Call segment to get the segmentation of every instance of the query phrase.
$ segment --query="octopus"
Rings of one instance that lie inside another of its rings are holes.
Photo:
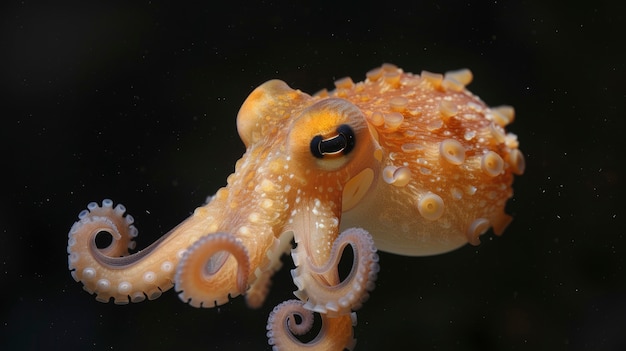
[[[325,350],[354,349],[355,312],[364,304],[373,288],[379,269],[377,250],[408,256],[435,255],[453,250],[466,244],[479,245],[479,237],[490,229],[500,236],[511,221],[504,208],[512,193],[513,176],[524,173],[525,163],[516,135],[504,130],[515,119],[512,106],[490,107],[465,88],[473,78],[471,70],[463,69],[439,74],[423,71],[419,74],[408,73],[389,63],[367,72],[365,81],[355,83],[349,77],[335,81],[335,89],[312,95],[293,89],[281,80],[271,80],[258,87],[246,98],[237,116],[237,131],[247,149],[224,186],[186,219],[148,247],[133,253],[138,230],[124,206],[109,199],[87,205],[69,231],[68,262],[72,277],[100,301],[125,304],[155,299],[173,286],[181,300],[194,307],[212,308],[242,294],[252,309],[261,306],[269,290],[272,276],[281,268],[281,255],[290,253],[296,268],[291,271],[296,298],[277,305],[267,318],[267,337],[274,350],[294,350],[309,347]],[[354,254],[348,275],[341,278],[337,267],[348,245]],[[322,317],[318,334],[306,345],[299,337],[312,329],[315,312]],[[98,245],[95,237],[107,234],[111,237],[108,246]]]

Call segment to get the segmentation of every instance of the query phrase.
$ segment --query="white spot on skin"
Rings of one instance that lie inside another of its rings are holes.
[[[253,212],[249,214],[248,219],[251,223],[258,223],[260,219],[260,215],[256,212]]]
[[[466,188],[466,193],[469,195],[474,195],[476,193],[477,189],[475,186],[468,185]]]
[[[269,209],[273,207],[274,201],[270,199],[264,199],[261,203],[261,207],[264,209]]]
[[[318,198],[314,199],[314,208],[311,210],[313,214],[318,215],[322,214],[321,213],[320,210],[319,210],[321,206],[321,202]]]
[[[468,131],[470,130],[466,131],[464,135],[464,139],[468,141],[473,139],[475,137],[476,133],[475,131]]]
[[[250,230],[249,227],[245,226],[241,226],[238,230],[238,234],[243,235],[248,235],[250,234]]]
[[[483,110],[482,106],[479,104],[470,101],[470,102],[467,103],[467,106],[471,109],[477,112],[482,112]]]

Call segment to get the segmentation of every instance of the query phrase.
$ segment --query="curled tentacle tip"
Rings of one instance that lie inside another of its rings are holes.
[[[113,208],[113,201],[109,199],[104,199],[101,206],[97,202],[92,202],[87,205],[87,209],[82,210],[78,216],[78,220],[72,226],[68,234],[68,244],[67,248],[68,258],[68,266],[74,279],[83,282],[86,291],[102,295],[99,300],[108,301],[110,296],[106,292],[107,282],[106,278],[99,280],[95,278],[100,272],[96,267],[110,268],[116,265],[115,261],[121,256],[129,256],[128,250],[134,248],[135,244],[133,240],[137,235],[138,231],[133,224],[134,220],[130,215],[125,215],[126,208],[120,204]],[[101,233],[107,233],[111,239],[109,244],[105,247],[97,247],[96,238]],[[100,282],[100,289],[96,284]]]
[[[124,304],[157,298],[165,290],[171,287],[171,278],[166,269],[154,271],[142,266],[142,259],[151,255],[158,246],[154,245],[138,253],[129,256],[128,249],[134,247],[133,239],[138,234],[136,228],[132,225],[133,219],[128,215],[124,216],[126,209],[121,203],[114,207],[111,200],[105,199],[101,206],[94,202],[89,204],[87,210],[83,210],[79,215],[79,221],[72,226],[68,238],[68,266],[74,279],[83,283],[84,290],[97,296],[95,300],[106,303],[112,300],[116,304]],[[107,247],[99,248],[96,242],[96,237],[104,232],[111,236],[111,242]],[[125,266],[125,271],[119,268]]]
[[[356,324],[356,314],[354,313],[336,318],[332,318],[325,314],[320,315],[321,325],[317,334],[313,339],[305,343],[301,337],[312,332],[315,325],[314,313],[306,308],[305,304],[298,300],[288,300],[275,307],[268,317],[267,330],[268,343],[272,346],[273,350],[308,350],[312,349],[327,350],[341,350],[345,349],[352,350],[356,344],[352,329]]]
[[[202,307],[209,308],[221,305],[228,302],[229,298],[244,294],[248,287],[248,281],[250,266],[248,251],[241,241],[231,234],[227,233],[215,233],[203,237],[197,241],[184,253],[175,275],[175,288],[179,295],[180,299],[195,307]],[[236,283],[232,284],[232,275],[236,275]],[[231,256],[235,259],[236,264],[228,261]]]

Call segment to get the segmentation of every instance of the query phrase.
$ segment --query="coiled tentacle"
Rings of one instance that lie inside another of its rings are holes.
[[[272,346],[274,351],[283,350],[341,350],[345,349],[352,350],[357,342],[353,337],[353,328],[356,324],[356,314],[353,313],[333,318],[321,313],[321,318],[322,324],[319,332],[314,339],[307,343],[300,341],[296,336],[303,335],[311,331],[314,323],[314,313],[304,307],[304,302],[297,300],[288,300],[275,307],[268,318],[267,331],[268,343]]]
[[[228,297],[234,297],[244,293],[247,289],[250,266],[248,251],[240,240],[228,233],[214,233],[206,236],[197,241],[185,252],[175,275],[176,289],[179,293],[180,299],[195,307],[212,307],[224,304],[228,301]],[[235,274],[229,274],[233,269],[237,269]],[[233,285],[233,277],[236,277],[236,283]],[[236,262],[228,259],[232,257]]]
[[[133,223],[133,217],[125,214],[126,208],[120,204],[114,207],[111,199],[104,199],[101,206],[92,201],[79,215],[79,219],[71,228],[68,235],[68,265],[74,280],[84,283],[84,289],[90,293],[95,294],[98,301],[107,302],[112,298],[117,305],[143,301],[146,297],[150,299],[157,299],[162,292],[172,287],[174,269],[178,261],[177,253],[164,250],[161,244],[167,239],[167,234],[147,248],[129,256],[128,248],[133,249],[135,245],[134,239],[138,232]],[[101,231],[111,234],[111,244],[104,248],[97,248],[96,237]]]
[[[298,246],[292,253],[293,260],[297,267],[292,272],[294,282],[298,288],[294,293],[299,299],[306,302],[304,307],[310,310],[328,315],[332,317],[349,313],[361,307],[362,303],[367,300],[369,291],[373,290],[375,281],[379,270],[377,253],[373,240],[367,231],[359,228],[350,228],[338,236],[334,243],[328,260],[324,266],[319,267],[314,264],[306,252]],[[354,253],[354,257],[351,271],[344,280],[340,281],[337,267],[343,250],[347,245],[351,245]]]

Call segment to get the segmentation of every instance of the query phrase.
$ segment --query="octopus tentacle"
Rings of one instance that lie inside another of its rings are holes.
[[[186,250],[176,272],[175,279],[175,288],[179,295],[180,299],[195,307],[214,307],[228,302],[228,298],[244,294],[248,286],[248,280],[250,268],[250,261],[248,252],[241,240],[228,233],[215,233],[204,236],[193,244],[190,248]],[[236,279],[233,285],[232,273],[234,262],[228,259],[232,256],[236,262]]]
[[[291,241],[293,237],[293,232],[287,231],[281,235],[278,239],[274,239],[274,243],[267,253],[268,262],[266,266],[257,268],[256,274],[256,280],[251,283],[250,287],[246,293],[246,302],[249,308],[257,308],[261,307],[270,289],[272,276],[282,267],[282,263],[281,259],[282,255],[288,253],[291,248]]]
[[[132,216],[124,215],[126,210],[124,206],[120,204],[114,207],[111,199],[104,199],[101,206],[94,202],[90,203],[87,210],[83,210],[79,215],[79,221],[75,222],[68,233],[68,265],[72,275],[75,280],[84,284],[84,289],[90,293],[95,294],[98,301],[107,302],[113,297],[115,304],[124,304],[143,301],[146,297],[151,300],[159,297],[163,291],[170,289],[173,285],[172,280],[176,257],[161,260],[160,268],[154,269],[153,254],[167,236],[163,237],[144,250],[129,256],[128,248],[133,249],[135,245],[134,239],[138,232],[134,225]],[[107,248],[98,248],[96,244],[96,236],[102,232],[108,232],[113,240]]]
[[[253,284],[251,284],[247,292],[245,297],[247,306],[254,309],[260,308],[265,300],[269,292],[272,283],[271,279],[276,270],[272,269],[267,269],[269,270],[262,271]]]
[[[352,327],[356,325],[356,313],[352,313],[334,318],[321,313],[322,326],[316,337],[308,343],[304,343],[297,338],[296,335],[303,335],[311,331],[314,323],[314,317],[313,312],[305,308],[304,303],[298,300],[288,300],[275,307],[268,317],[267,331],[268,343],[272,346],[274,351],[281,350],[309,350],[313,349],[324,350],[341,350],[345,349],[352,350],[357,342],[354,340]],[[296,316],[300,319],[300,323],[297,322]]]
[[[313,311],[327,314],[332,317],[349,313],[353,310],[359,309],[369,296],[369,291],[373,290],[375,281],[379,270],[378,257],[373,239],[367,231],[359,228],[350,228],[343,232],[335,241],[326,264],[320,267],[315,265],[307,254],[299,246],[291,253],[297,268],[292,271],[292,276],[298,290],[293,293],[303,301],[306,301],[304,307]],[[354,253],[352,268],[349,274],[344,280],[340,281],[337,267],[343,250],[347,245],[351,245]]]

